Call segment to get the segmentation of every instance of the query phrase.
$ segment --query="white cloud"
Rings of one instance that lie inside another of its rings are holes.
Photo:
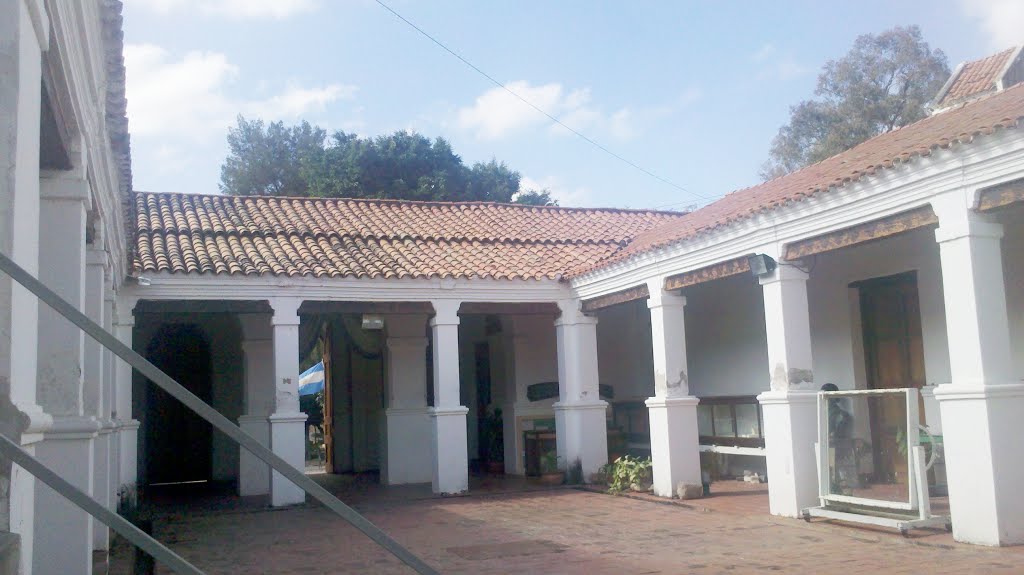
[[[227,128],[238,114],[271,120],[300,118],[303,114],[322,109],[335,100],[353,98],[356,87],[336,83],[312,88],[291,85],[279,94],[264,99],[254,100],[233,97],[227,88],[240,74],[239,69],[228,61],[224,54],[213,52],[191,52],[176,60],[163,48],[149,44],[138,45],[130,44],[125,47],[127,75],[128,116],[132,135],[160,134],[202,139]]]
[[[762,80],[769,79],[788,80],[805,74],[808,70],[798,62],[790,52],[781,52],[773,43],[766,43],[752,55],[752,59],[759,67],[757,79]]]
[[[590,207],[593,203],[593,191],[588,188],[581,186],[573,187],[562,184],[559,179],[553,176],[548,176],[537,180],[524,175],[520,182],[520,189],[524,191],[530,190],[541,191],[546,190],[550,192],[552,197],[563,207]]]
[[[615,137],[624,136],[632,137],[635,131],[630,124],[631,116],[629,110],[624,108],[608,115],[592,103],[591,91],[587,88],[570,90],[558,83],[552,83],[535,86],[522,80],[508,83],[506,87],[574,130],[582,131],[590,129],[609,132]],[[557,124],[553,124],[550,119],[502,88],[492,88],[477,97],[473,105],[459,109],[457,113],[457,123],[460,128],[471,131],[481,140],[494,140],[547,124],[552,133],[570,133],[567,129]]]
[[[318,8],[318,0],[132,0],[133,4],[137,4],[160,14],[166,14],[177,11],[182,11],[192,13],[198,12],[205,15],[220,16],[236,19],[283,19],[298,13],[311,12]]]
[[[994,50],[1001,50],[1021,43],[1024,39],[1024,29],[1022,25],[1024,21],[1024,3],[1019,0],[960,0],[961,10],[969,17],[977,21],[988,36],[990,48]]]
[[[495,140],[543,126],[552,134],[567,135],[571,133],[565,126],[588,135],[601,138],[607,137],[623,141],[635,139],[649,125],[683,107],[689,106],[702,96],[697,88],[689,88],[680,97],[666,105],[651,107],[622,107],[609,113],[593,102],[591,90],[587,88],[569,90],[559,83],[532,85],[527,81],[521,80],[505,84],[508,88],[545,112],[557,118],[564,126],[554,123],[543,114],[502,88],[492,88],[477,97],[473,105],[458,109],[455,114],[455,123],[459,128],[471,132],[480,140]]]

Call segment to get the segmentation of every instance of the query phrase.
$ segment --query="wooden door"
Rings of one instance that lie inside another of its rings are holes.
[[[858,283],[862,320],[867,379],[869,389],[920,388],[925,384],[924,356],[916,271]],[[907,476],[906,455],[900,452],[900,434],[906,426],[906,408],[902,397],[887,397],[874,401],[870,412],[875,476],[878,481],[905,481]],[[924,416],[923,406],[918,405],[920,417]],[[913,428],[907,433],[918,433]]]

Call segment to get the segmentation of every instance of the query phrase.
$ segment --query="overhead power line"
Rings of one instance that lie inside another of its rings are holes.
[[[611,150],[605,146],[577,130],[565,124],[556,117],[513,90],[456,52],[386,4],[381,0],[374,0],[379,5],[442,49],[482,76],[495,85],[544,116],[554,123],[564,128],[576,136],[600,150],[618,160],[652,178],[692,196],[710,201],[714,199],[691,191],[647,169]],[[686,202],[679,202],[671,205],[678,205]]]

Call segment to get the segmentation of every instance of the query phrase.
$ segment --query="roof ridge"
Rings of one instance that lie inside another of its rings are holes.
[[[689,213],[679,211],[637,208],[601,207],[546,206],[488,201],[461,201],[415,200],[388,198],[363,198],[296,196],[242,195],[207,193],[175,192],[158,192],[142,190],[133,190],[133,194],[145,194],[150,195],[204,197],[234,199],[277,200],[311,202],[338,202],[386,204],[447,207],[466,206],[487,206],[506,207],[519,210],[528,210],[532,209],[569,212],[602,212],[661,215],[676,217],[680,217]]]

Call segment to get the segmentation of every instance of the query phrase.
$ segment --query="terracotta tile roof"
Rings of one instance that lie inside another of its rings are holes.
[[[639,235],[628,245],[597,265],[584,264],[567,273],[567,277],[576,276],[647,251],[691,238],[705,232],[858,180],[866,175],[871,175],[882,169],[913,160],[916,156],[928,156],[935,148],[947,148],[956,143],[970,142],[977,134],[990,134],[999,128],[1017,128],[1024,115],[1024,83],[1005,90],[873,138],[851,149],[818,163],[762,184],[733,192],[677,221],[671,222]]]
[[[438,277],[520,279],[555,278],[581,264],[594,264],[614,253],[639,233],[682,217],[680,213],[607,209],[582,209],[520,206],[488,203],[431,203],[400,201],[222,196],[135,192],[135,268],[140,272],[196,273],[333,277],[410,278]]]
[[[944,108],[996,89],[996,83],[1000,78],[1011,57],[1015,55],[1018,49],[1014,47],[979,60],[964,63],[958,70],[941,99],[936,105],[936,108]]]

